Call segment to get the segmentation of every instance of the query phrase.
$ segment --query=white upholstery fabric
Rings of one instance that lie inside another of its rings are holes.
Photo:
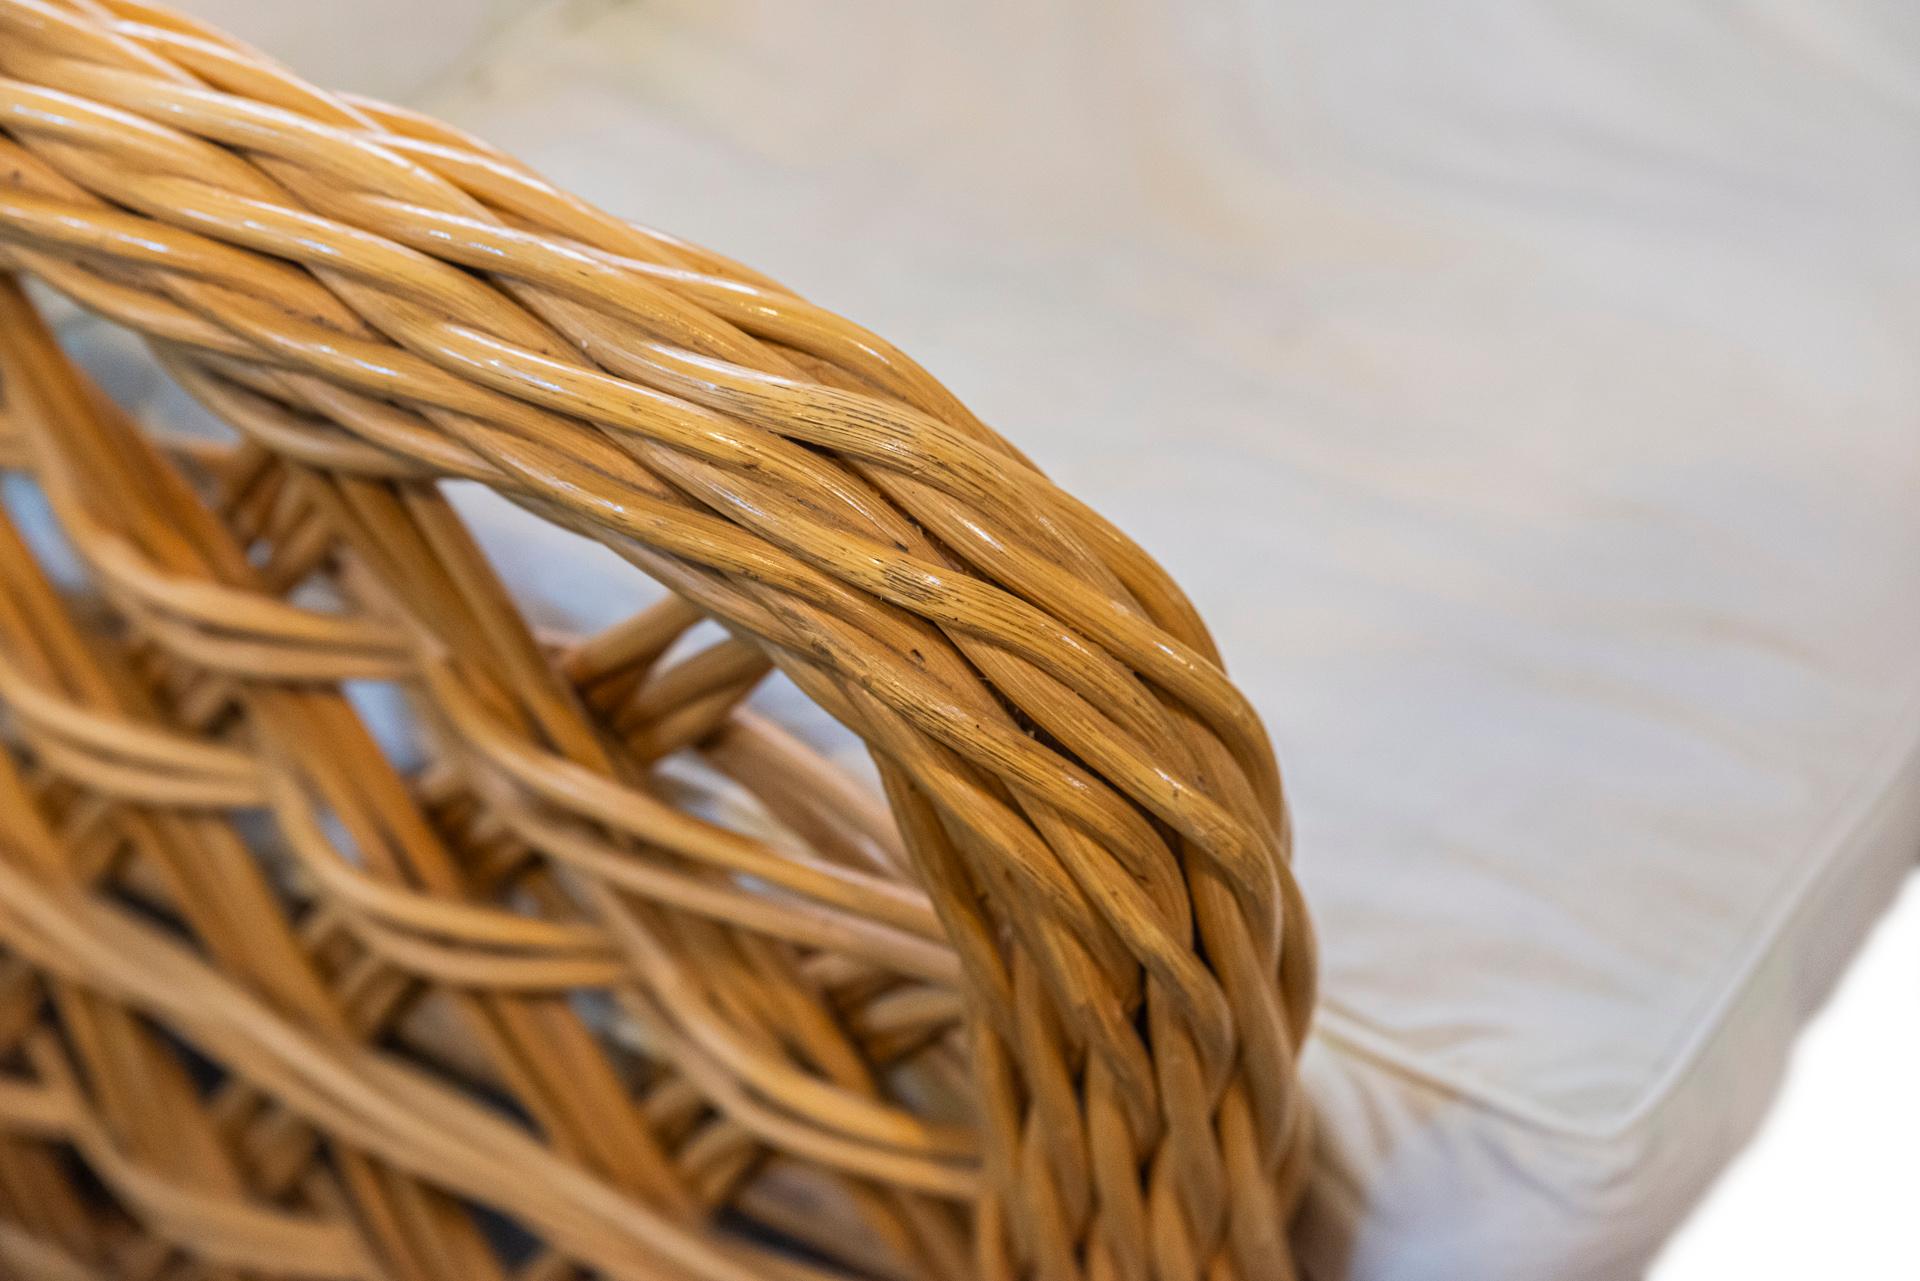
[[[1326,1007],[1308,1065],[1324,1138],[1304,1239],[1319,1281],[1563,1281],[1634,1276],[1761,1116],[1794,1034],[1911,863],[1920,831],[1920,276],[1919,17],[1897,3],[1378,3],[1354,6],[1251,0],[806,5],[686,2],[564,5],[521,20],[427,102],[601,203],[733,254],[898,341],[1066,484],[1135,535],[1188,586],[1276,737],[1296,814],[1300,866],[1324,943]],[[632,600],[605,563],[479,502],[530,591],[573,622],[607,622]]]
[[[527,8],[517,0],[332,0],[325,4],[302,0],[181,0],[172,6],[232,37],[247,41],[295,67],[305,79],[333,90],[358,93],[393,101],[409,101],[468,61],[468,55],[513,13]]]

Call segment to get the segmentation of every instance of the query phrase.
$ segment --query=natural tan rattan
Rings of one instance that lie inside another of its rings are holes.
[[[1181,593],[1135,545],[1062,492],[893,347],[726,259],[595,210],[482,143],[417,114],[312,88],[260,55],[172,12],[122,0],[0,0],[0,266],[0,448],[16,509],[41,494],[83,569],[50,573],[43,537],[0,517],[0,1275],[39,1278],[1011,1278],[1218,1281],[1292,1276],[1285,1231],[1304,1176],[1307,1124],[1293,1066],[1312,1005],[1312,942],[1288,866],[1285,810],[1265,734]],[[470,479],[609,547],[671,591],[658,606],[591,638],[536,635],[446,499],[445,479]],[[18,279],[26,276],[141,334],[177,381],[238,431],[231,443],[142,432],[67,360]],[[774,668],[863,739],[885,787],[885,804],[740,702]],[[399,691],[419,726],[421,761],[382,748],[354,701],[359,689]]]

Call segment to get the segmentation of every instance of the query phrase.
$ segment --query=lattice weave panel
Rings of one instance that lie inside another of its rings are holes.
[[[1288,867],[1285,811],[1267,737],[1178,588],[1124,536],[1065,494],[892,346],[727,259],[596,210],[475,139],[408,111],[312,88],[258,54],[172,12],[117,0],[0,0],[0,459],[9,474],[0,555],[0,1275],[60,1278],[1015,1278],[1218,1281],[1292,1276],[1285,1233],[1304,1178],[1307,1122],[1293,1067],[1312,1004],[1312,940]],[[475,481],[616,553],[669,590],[661,603],[593,637],[536,632],[446,497],[447,480]],[[24,279],[140,335],[169,374],[234,430],[218,441],[138,425],[68,360]],[[867,743],[885,793],[876,797],[742,700],[776,671]],[[408,751],[373,732],[376,700],[404,706]],[[39,513],[50,514],[77,568],[57,563]]]

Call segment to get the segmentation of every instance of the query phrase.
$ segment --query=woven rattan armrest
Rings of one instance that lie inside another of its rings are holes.
[[[312,88],[264,57],[172,12],[122,0],[0,0],[0,264],[141,335],[174,378],[237,431],[230,443],[144,433],[69,362],[16,277],[0,284],[0,459],[50,510],[82,569],[78,583],[47,571],[42,534],[0,518],[0,1055],[0,1271],[36,1276],[569,1277],[967,1276],[1212,1281],[1291,1276],[1285,1231],[1305,1174],[1306,1120],[1293,1066],[1312,1004],[1312,942],[1288,866],[1285,808],[1266,736],[1188,603],[1160,568],[883,341],[727,259],[596,210],[475,139],[413,113]],[[670,591],[663,603],[596,637],[537,636],[446,498],[445,480],[472,480],[615,551]],[[740,701],[774,668],[869,745],[887,807]],[[413,707],[422,760],[402,761],[369,730],[356,691],[398,689]],[[671,762],[695,762],[752,822],[677,803]]]

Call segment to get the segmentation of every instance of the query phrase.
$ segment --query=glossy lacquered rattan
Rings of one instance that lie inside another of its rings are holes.
[[[0,305],[0,444],[18,510],[40,493],[82,570],[53,576],[14,515],[0,539],[0,1272],[35,1277],[619,1278],[892,1276],[1217,1281],[1291,1276],[1285,1233],[1306,1164],[1306,1119],[1293,1067],[1312,1004],[1312,942],[1288,866],[1285,810],[1267,739],[1186,600],[1158,567],[886,343],[728,260],[601,212],[444,124],[311,86],[256,53],[169,11],[117,0],[0,0]],[[443,494],[444,479],[470,479],[613,549],[671,595],[603,635],[536,633]],[[18,280],[27,277],[142,335],[170,374],[237,431],[231,443],[140,430],[70,363]],[[870,746],[884,803],[741,702],[775,668]],[[419,730],[414,760],[369,731],[361,691],[399,692]]]

